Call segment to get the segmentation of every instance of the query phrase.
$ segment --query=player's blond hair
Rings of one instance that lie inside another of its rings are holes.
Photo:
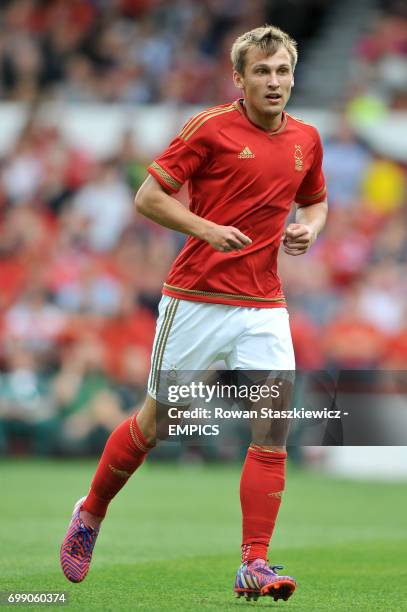
[[[251,48],[256,48],[262,50],[269,56],[273,55],[281,46],[285,47],[290,55],[292,70],[294,71],[298,58],[297,45],[296,41],[278,27],[270,25],[266,25],[254,29],[243,34],[236,39],[231,48],[231,58],[234,69],[240,74],[244,73],[246,53]]]

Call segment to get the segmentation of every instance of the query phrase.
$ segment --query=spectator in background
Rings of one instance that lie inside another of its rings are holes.
[[[141,149],[135,143],[135,139],[133,131],[129,129],[123,132],[120,144],[116,155],[117,163],[123,168],[124,176],[134,193],[136,192],[147,176],[147,172],[146,168],[148,164],[148,159]]]
[[[331,216],[331,222],[326,229],[323,240],[323,244],[320,245],[320,255],[328,267],[332,286],[340,289],[348,287],[359,279],[360,275],[367,265],[372,251],[375,234],[368,223],[368,218],[361,204],[350,209],[341,209],[333,212]]]
[[[359,42],[357,50],[360,62],[357,72],[357,78],[363,78],[370,84],[373,91],[380,92],[388,107],[407,108],[407,104],[405,105],[407,89],[407,69],[406,65],[407,51],[407,13],[404,2],[390,2],[381,2],[381,10],[378,14],[371,31],[363,35]]]
[[[296,359],[296,368],[299,370],[316,370],[323,369],[325,363],[322,348],[322,341],[320,332],[318,327],[300,308],[296,309],[291,309],[291,318],[290,325]]]
[[[334,134],[324,145],[324,167],[332,208],[344,208],[351,207],[360,194],[364,176],[372,160],[371,154],[358,140],[354,131],[346,119],[342,118],[338,124]]]
[[[342,302],[337,316],[324,329],[322,344],[326,363],[328,369],[373,369],[379,367],[386,348],[386,335],[373,324],[365,320],[361,311],[360,298],[360,287],[354,286],[351,292],[345,294],[345,298]]]
[[[123,295],[116,315],[105,319],[101,325],[99,334],[105,348],[107,370],[112,378],[124,382],[128,373],[134,382],[134,368],[131,358],[133,348],[139,356],[148,351],[148,364],[155,331],[155,318],[149,310],[137,304],[134,293],[128,289]],[[142,361],[145,363],[145,356]]]
[[[381,367],[396,370],[402,370],[402,378],[405,378],[404,374],[407,366],[407,307],[404,303],[404,310],[400,327],[397,331],[391,335],[386,346],[384,354],[381,363]]]
[[[52,395],[62,420],[62,427],[59,442],[60,451],[69,454],[85,454],[98,451],[102,448],[107,435],[111,432],[124,417],[119,398],[113,389],[106,376],[104,369],[106,356],[103,345],[91,330],[87,334],[83,333],[81,340],[68,344],[62,353],[62,361],[60,369],[53,382]]]
[[[16,100],[29,101],[33,100],[37,97],[42,81],[42,60],[40,48],[33,38],[26,33],[21,32],[15,36],[4,39],[3,55],[1,68],[3,85],[8,92],[10,98]]]
[[[90,59],[83,54],[76,53],[67,59],[66,65],[65,76],[64,80],[55,87],[55,97],[68,103],[87,103],[95,101],[95,92],[97,89],[97,85],[94,73]]]
[[[113,248],[117,243],[123,230],[130,221],[133,214],[133,199],[129,188],[122,177],[120,172],[113,160],[98,163],[94,170],[94,175],[91,181],[78,190],[73,199],[73,210],[77,217],[78,226],[82,232],[87,245],[92,251],[104,252]]]
[[[5,358],[3,371],[0,375],[0,454],[15,452],[30,452],[41,455],[47,455],[56,451],[56,446],[60,424],[53,399],[50,393],[49,384],[49,379],[40,369],[35,353],[31,351],[27,345],[20,340],[15,340],[8,346]]]
[[[76,147],[68,146],[65,141],[60,130],[49,123],[43,124],[41,114],[34,111],[29,115],[14,147],[5,157],[0,173],[0,177],[4,195],[8,207],[18,206],[24,203],[35,203],[38,209],[48,208],[50,212],[59,213],[64,204],[65,200],[85,182],[89,179],[93,166],[93,160],[87,152]]]
[[[43,176],[43,167],[39,158],[35,136],[28,125],[28,130],[24,130],[17,142],[14,149],[6,160],[1,176],[5,194],[9,201],[14,203],[35,197],[40,187]]]
[[[393,260],[389,259],[385,259],[369,268],[364,275],[360,287],[360,313],[364,321],[370,323],[383,333],[388,334],[393,334],[403,327],[403,299],[407,294],[407,284],[403,268],[394,264]]]
[[[116,374],[115,385],[115,390],[119,397],[122,406],[124,410],[130,412],[136,406],[140,405],[144,398],[145,392],[145,387],[149,373],[151,348],[147,349],[141,344],[128,345],[120,351],[119,358],[119,368]]]
[[[371,256],[371,264],[374,265],[384,259],[391,260],[396,264],[407,263],[407,218],[405,206],[387,219],[381,219],[381,231],[375,240]]]
[[[366,207],[375,212],[385,215],[391,213],[400,209],[404,202],[406,191],[406,179],[405,174],[400,166],[396,163],[388,159],[380,158],[376,158],[370,165],[365,175],[363,184],[362,195],[366,202]]]
[[[60,286],[55,295],[56,302],[64,311],[80,313],[92,313],[96,315],[109,317],[115,315],[118,311],[122,293],[122,288],[120,282],[102,268],[102,264],[95,259],[89,258],[81,267],[77,278]]]
[[[320,252],[324,250],[322,246],[319,253],[316,246],[316,254],[310,254],[305,263],[298,262],[294,268],[282,255],[281,273],[287,286],[287,293],[290,303],[297,308],[297,313],[302,312],[304,323],[310,327],[314,324],[320,326],[324,324],[334,316],[337,310],[338,298],[338,293],[331,275],[331,268]],[[306,272],[311,267],[313,271],[311,275]]]

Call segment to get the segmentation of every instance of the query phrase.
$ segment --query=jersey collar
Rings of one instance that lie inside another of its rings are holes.
[[[254,126],[262,131],[267,133],[270,137],[278,134],[282,132],[285,128],[287,124],[287,115],[283,110],[282,115],[282,120],[278,128],[274,130],[270,131],[266,130],[263,128],[252,122],[250,118],[248,117],[244,103],[244,98],[239,98],[241,99],[236,100],[233,104],[238,111]]]

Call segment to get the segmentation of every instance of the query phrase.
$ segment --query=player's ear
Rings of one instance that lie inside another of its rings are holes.
[[[294,85],[294,77],[293,75],[291,83],[291,87],[295,86]]]
[[[241,74],[235,70],[234,72],[233,70],[233,78],[234,84],[237,88],[242,89],[244,89],[243,78]]]

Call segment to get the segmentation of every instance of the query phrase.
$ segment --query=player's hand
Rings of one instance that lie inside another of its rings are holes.
[[[288,225],[282,237],[283,246],[285,253],[294,256],[300,255],[305,253],[315,241],[317,236],[310,226],[303,224],[293,223]]]
[[[202,238],[210,244],[215,249],[222,252],[228,252],[241,250],[252,243],[252,240],[235,227],[231,226],[214,225],[206,230]]]

